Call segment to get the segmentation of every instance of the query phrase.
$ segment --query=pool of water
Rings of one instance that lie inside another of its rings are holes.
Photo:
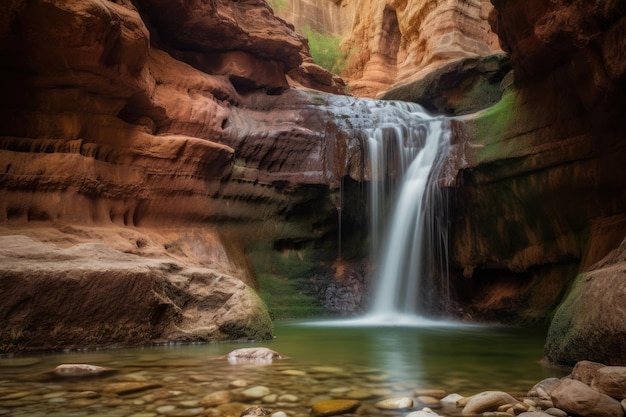
[[[419,389],[437,389],[466,396],[487,390],[502,390],[520,396],[541,379],[552,376],[563,376],[558,371],[540,366],[545,331],[496,327],[465,326],[350,326],[340,323],[328,326],[322,323],[282,322],[276,324],[274,340],[257,343],[232,343],[181,345],[9,357],[0,357],[0,415],[21,416],[63,416],[67,417],[98,416],[150,417],[165,416],[237,416],[243,406],[259,405],[272,411],[283,411],[289,416],[308,416],[312,402],[330,398],[358,398],[363,405],[358,414],[381,415],[372,405],[381,398],[408,395]],[[252,364],[234,365],[217,358],[237,348],[252,346],[270,347],[288,358],[266,365]],[[82,379],[57,378],[49,372],[61,363],[87,363],[114,369],[114,373],[102,377]],[[260,385],[268,391],[262,398],[251,398],[243,391]],[[212,405],[206,396],[216,392],[227,393],[222,405]],[[441,415],[457,415],[456,410],[445,408],[437,410]],[[119,392],[124,383],[138,389]],[[389,415],[407,415],[404,411]]]

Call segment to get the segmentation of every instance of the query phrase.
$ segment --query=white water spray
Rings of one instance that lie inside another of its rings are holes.
[[[371,200],[372,238],[375,243],[379,241],[380,222],[386,219],[384,205],[392,192],[392,213],[385,227],[384,243],[379,250],[382,255],[379,261],[379,268],[373,289],[373,298],[370,313],[365,317],[366,321],[395,324],[405,324],[416,321],[423,324],[424,319],[419,317],[420,283],[425,272],[424,252],[428,249],[425,229],[427,221],[425,213],[429,205],[427,187],[430,176],[436,177],[435,164],[442,146],[447,145],[449,135],[448,122],[442,118],[434,118],[426,114],[420,106],[403,103],[410,114],[406,123],[400,126],[379,125],[371,133],[369,142],[372,182]],[[396,178],[397,190],[389,189],[389,176]]]

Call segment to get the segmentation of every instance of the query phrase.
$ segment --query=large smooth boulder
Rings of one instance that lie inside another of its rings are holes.
[[[621,406],[620,402],[604,394],[597,392],[582,382],[568,378],[563,378],[558,386],[552,391],[551,396],[555,406],[567,412],[584,417],[620,417],[624,415],[624,411]]]
[[[626,263],[623,258],[626,251],[626,240],[619,247],[587,272],[579,276],[567,297],[556,312],[549,329],[544,350],[545,357],[551,362],[572,365],[581,360],[589,360],[609,365],[623,365],[626,361]]]

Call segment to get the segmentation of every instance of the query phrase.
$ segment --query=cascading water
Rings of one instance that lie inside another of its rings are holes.
[[[373,295],[372,305],[367,319],[374,321],[397,323],[414,321],[419,312],[420,283],[426,271],[424,259],[427,243],[425,214],[431,203],[432,193],[428,192],[429,178],[437,178],[437,157],[441,155],[441,147],[447,145],[449,136],[448,122],[442,118],[434,118],[426,114],[420,106],[403,103],[403,107],[411,114],[405,124],[390,126],[385,123],[374,128],[369,139],[372,183],[371,198],[372,237],[374,242],[378,242],[381,222],[386,222],[384,242],[378,250],[381,254]],[[385,203],[391,196],[393,203],[390,219],[386,221]],[[389,187],[389,176],[395,177],[398,183],[395,191]]]
[[[441,218],[433,219],[428,216],[441,207],[438,197],[436,181],[439,175],[439,163],[445,155],[449,140],[449,121],[444,117],[434,117],[428,114],[418,104],[395,101],[360,100],[354,103],[366,117],[356,127],[367,136],[370,165],[370,191],[369,206],[371,221],[371,249],[378,270],[373,279],[370,311],[364,317],[346,320],[324,321],[323,325],[408,325],[413,326],[444,325],[457,325],[450,322],[435,321],[421,317],[422,310],[419,304],[422,288],[421,282],[432,273],[434,255],[431,251],[430,243],[438,239],[444,248],[437,253],[446,257],[446,225],[441,225]],[[439,259],[442,271],[446,268],[447,259]]]

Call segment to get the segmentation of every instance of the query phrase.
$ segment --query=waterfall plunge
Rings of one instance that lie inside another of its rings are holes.
[[[371,194],[370,203],[373,250],[381,255],[373,288],[373,299],[369,314],[363,320],[369,322],[395,324],[425,324],[429,321],[420,317],[420,284],[427,272],[425,262],[430,241],[426,232],[435,229],[431,219],[425,217],[427,210],[435,203],[433,193],[429,192],[429,178],[436,178],[438,173],[437,159],[442,155],[442,148],[448,145],[449,133],[448,121],[442,118],[434,118],[426,114],[420,106],[406,103],[391,103],[407,113],[406,119],[400,124],[381,123],[369,132],[369,148],[371,171]],[[390,200],[393,205],[386,211],[386,205]]]

